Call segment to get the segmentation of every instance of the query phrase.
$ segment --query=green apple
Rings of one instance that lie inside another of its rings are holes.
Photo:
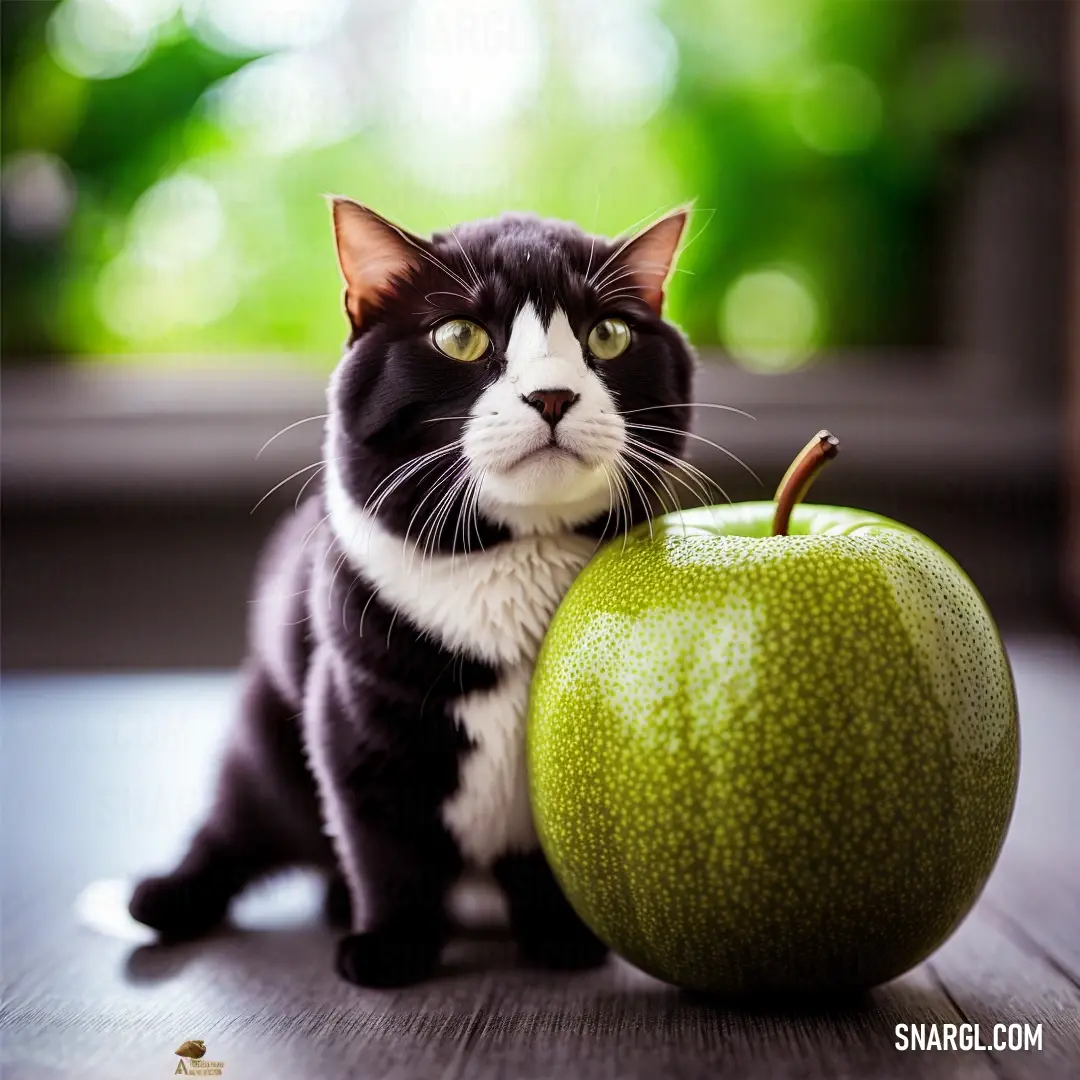
[[[932,952],[967,914],[995,863],[1011,815],[1018,775],[1018,714],[1013,680],[998,632],[978,591],[956,562],[923,535],[885,517],[849,508],[795,505],[832,447],[820,437],[790,469],[778,501],[711,507],[663,516],[608,544],[585,568],[558,609],[543,643],[533,681],[527,739],[531,794],[539,836],[561,886],[577,912],[600,937],[639,968],[681,986],[729,995],[838,991],[869,987],[899,975]]]

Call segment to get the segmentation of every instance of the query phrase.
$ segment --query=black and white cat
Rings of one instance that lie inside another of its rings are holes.
[[[606,952],[565,901],[537,845],[526,785],[524,723],[531,670],[549,618],[598,543],[648,516],[684,449],[694,359],[683,337],[661,317],[664,287],[687,217],[680,209],[623,241],[588,236],[571,224],[517,214],[471,223],[423,241],[349,199],[336,199],[332,211],[352,330],[346,353],[330,381],[323,488],[280,524],[260,564],[242,703],[210,813],[175,870],[139,884],[129,906],[134,917],[172,939],[205,933],[224,917],[230,900],[252,880],[289,864],[317,865],[332,874],[328,900],[354,931],[340,941],[336,968],[347,980],[384,987],[417,981],[435,971],[448,931],[445,896],[464,868],[488,869],[505,892],[514,931],[529,961],[562,968],[599,964]]]

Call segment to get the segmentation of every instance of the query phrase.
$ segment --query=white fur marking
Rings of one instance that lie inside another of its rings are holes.
[[[526,302],[514,318],[506,351],[506,370],[476,399],[464,432],[464,450],[472,471],[481,477],[479,504],[487,515],[519,533],[569,526],[589,519],[610,506],[610,479],[625,443],[625,425],[604,382],[585,363],[582,347],[564,311],[556,308],[546,329],[532,303]],[[565,388],[578,396],[554,431],[525,399],[531,392]],[[557,447],[574,455],[528,455],[551,445],[553,437]],[[559,513],[535,515],[532,511],[557,509]]]
[[[457,700],[453,714],[474,745],[462,762],[459,789],[443,808],[443,821],[456,839],[465,856],[478,866],[487,866],[497,856],[512,850],[523,851],[535,848],[537,841],[528,794],[525,751],[525,723],[532,662],[507,671],[493,690],[474,693]]]
[[[415,626],[434,635],[446,647],[492,664],[515,665],[533,659],[558,603],[596,547],[594,539],[567,533],[525,536],[501,543],[486,551],[424,557],[417,544],[393,534],[351,501],[333,467],[329,467],[326,494],[332,527],[353,568],[377,589],[382,600],[408,616]]]

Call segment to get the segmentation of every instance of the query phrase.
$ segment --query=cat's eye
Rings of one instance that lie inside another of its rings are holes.
[[[594,357],[603,360],[613,359],[625,352],[630,342],[630,329],[626,322],[618,318],[606,318],[597,323],[590,332],[587,341],[588,348]]]
[[[432,334],[433,343],[444,354],[458,361],[471,362],[481,359],[488,351],[490,340],[486,331],[476,323],[463,319],[453,319],[440,324]]]

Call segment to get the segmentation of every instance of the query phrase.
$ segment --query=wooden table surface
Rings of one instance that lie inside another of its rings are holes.
[[[654,981],[619,961],[584,976],[542,975],[520,967],[504,931],[482,927],[451,945],[440,978],[395,993],[363,991],[340,982],[331,971],[333,936],[316,918],[314,882],[294,876],[244,899],[233,928],[203,942],[167,948],[139,941],[138,928],[123,918],[124,880],[173,857],[203,804],[236,684],[230,674],[10,678],[2,686],[3,1075],[7,1080],[86,1077],[149,1078],[174,1075],[180,1042],[202,1038],[226,1078],[491,1078],[848,1076],[1079,1077],[1080,1056],[1080,648],[1054,637],[1027,637],[1009,643],[1021,701],[1023,761],[1017,810],[1001,861],[976,909],[947,944],[914,972],[854,1002],[812,1010],[730,1010]],[[897,1023],[979,1023],[986,1043],[996,1023],[1042,1025],[1042,1050],[899,1051],[894,1047]],[[482,895],[472,894],[473,914],[486,919]]]

